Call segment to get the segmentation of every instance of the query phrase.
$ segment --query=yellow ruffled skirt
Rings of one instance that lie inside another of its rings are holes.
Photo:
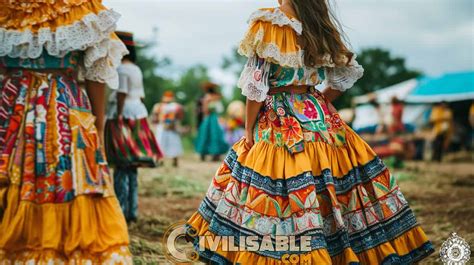
[[[113,190],[113,185],[103,153],[87,95],[79,88],[73,75],[54,73],[41,73],[25,70],[10,71],[0,87],[0,258],[0,264],[133,264],[128,247],[129,241],[126,223]]]
[[[200,258],[213,264],[292,264],[335,264],[411,264],[433,253],[433,247],[416,220],[394,178],[384,164],[361,138],[341,121],[336,111],[319,92],[300,95],[285,93],[269,96],[259,116],[255,133],[255,143],[251,150],[247,148],[243,139],[234,145],[214,177],[205,198],[197,211],[187,222]],[[247,250],[229,251],[221,240],[217,245],[199,245],[199,236],[206,236],[214,239],[218,236],[233,236],[237,247],[245,237],[257,237],[259,243],[270,238],[274,247],[277,236],[293,236],[297,243],[303,236],[310,237],[310,251]],[[293,255],[293,259],[288,260],[288,254]]]

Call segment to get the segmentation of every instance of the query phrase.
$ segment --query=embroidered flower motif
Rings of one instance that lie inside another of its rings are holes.
[[[281,123],[279,118],[276,113],[272,110],[268,112],[268,119],[271,123],[273,126],[278,128],[281,127]]]
[[[279,133],[275,133],[275,138],[277,147],[278,146],[283,146],[283,142],[282,133],[278,132]]]
[[[318,118],[318,112],[314,104],[314,103],[309,100],[305,100],[304,103],[305,106],[304,111],[304,115],[309,118],[309,119],[314,120]]]
[[[304,113],[305,109],[306,103],[303,102],[298,100],[295,100],[293,103],[294,109],[298,111],[298,113]]]
[[[276,114],[272,111],[271,110],[268,114],[268,116],[269,120],[273,122],[277,118]]]
[[[271,130],[271,128],[269,128],[267,129],[262,131],[262,135],[261,137],[263,141],[269,142],[270,138]]]
[[[259,70],[255,70],[253,76],[255,81],[260,82],[262,78],[262,71],[258,69]]]
[[[270,95],[268,96],[267,97],[265,101],[265,108],[268,109],[272,109],[273,107],[274,100],[272,95],[271,97]]]
[[[296,119],[296,118],[289,116],[291,117],[286,117],[282,118],[282,128],[281,130],[283,135],[283,139],[285,143],[288,147],[290,147],[303,140],[303,134],[302,129],[299,123]]]
[[[278,107],[277,109],[277,113],[279,116],[283,116],[287,113],[286,112],[283,107]]]
[[[339,115],[339,114],[335,113],[337,114],[334,114],[330,120],[331,124],[334,128],[339,128],[343,126],[343,122]]]
[[[313,141],[314,135],[314,133],[312,132],[304,132],[303,137],[304,135],[304,141]]]

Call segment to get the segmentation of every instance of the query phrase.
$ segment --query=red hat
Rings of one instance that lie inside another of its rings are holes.
[[[168,90],[169,91],[165,91],[162,97],[162,102],[170,102],[174,101],[174,93],[172,91]]]

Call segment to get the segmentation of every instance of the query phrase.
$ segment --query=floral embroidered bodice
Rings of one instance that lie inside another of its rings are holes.
[[[249,58],[237,85],[242,89],[242,94],[251,100],[264,101],[269,90],[274,87],[281,87],[295,85],[305,85],[312,86],[320,84],[319,69],[324,70],[325,85],[343,91],[349,89],[363,74],[363,69],[357,62],[354,55],[346,67],[338,67],[331,62],[330,57],[326,56],[324,63],[315,67],[307,67],[304,63],[304,51],[298,43],[298,36],[302,34],[302,24],[297,19],[286,14],[277,8],[266,8],[258,10],[252,14],[249,20],[250,27],[239,47],[239,53]]]

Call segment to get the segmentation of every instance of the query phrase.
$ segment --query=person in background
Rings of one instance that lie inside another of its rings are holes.
[[[433,150],[432,160],[435,161],[441,162],[445,151],[448,149],[450,142],[452,134],[453,128],[453,115],[451,110],[446,102],[435,103],[432,108],[430,116],[430,122],[432,125]]]
[[[244,136],[245,132],[244,115],[245,117],[245,104],[239,100],[235,100],[230,103],[227,108],[227,112],[226,125],[225,127],[226,131],[226,141],[230,146],[234,144],[238,141]]]
[[[390,128],[389,130],[391,134],[399,134],[404,132],[405,131],[405,127],[402,118],[403,120],[404,103],[395,96],[391,100],[391,114],[392,116]]]
[[[203,105],[203,101],[206,94],[206,92],[205,94],[206,88],[203,84],[201,87],[204,92],[199,97],[197,101],[196,108],[196,129],[199,130],[199,128],[204,118]]]
[[[470,141],[469,146],[470,150],[473,150],[474,148],[474,100],[473,100],[470,107],[469,112],[469,123],[471,128],[470,129]]]
[[[383,110],[381,105],[376,101],[378,100],[374,99],[369,102],[374,108],[377,116],[375,117],[376,119],[377,124],[375,130],[375,134],[383,134],[387,132],[387,127],[385,123],[385,118]]]
[[[225,140],[224,132],[219,122],[219,116],[223,113],[224,109],[222,102],[222,98],[221,94],[217,92],[217,85],[211,82],[207,82],[203,84],[205,94],[202,100],[203,120],[199,128],[198,134],[195,146],[196,152],[201,155],[201,160],[205,161],[207,155],[211,155],[213,161],[218,161],[220,156],[228,151],[229,146]]]
[[[469,112],[469,123],[472,129],[474,129],[474,100],[473,100],[470,107]]]
[[[171,91],[166,91],[163,95],[161,103],[158,103],[154,105],[152,113],[152,121],[155,127],[155,134],[158,142],[163,151],[164,157],[173,159],[173,167],[178,167],[178,162],[179,158],[183,153],[183,149],[180,134],[178,130],[179,122],[183,119],[184,115],[183,107],[175,101],[174,93]]]
[[[4,71],[4,79],[0,86],[0,264],[134,264],[129,249],[129,239],[126,223],[115,194],[103,147],[106,85],[115,90],[118,85],[117,67],[127,50],[114,33],[119,14],[103,6],[100,0],[85,1],[0,1],[0,70]],[[85,77],[84,90],[79,85],[78,76]]]
[[[155,167],[162,154],[148,123],[148,112],[143,102],[145,95],[143,84],[143,78],[141,69],[136,64],[136,55],[135,44],[132,33],[126,32],[115,32],[126,46],[129,54],[123,57],[121,64],[118,69],[119,77],[119,89],[110,94],[109,101],[106,129],[106,145],[107,157],[110,164],[114,165],[114,184],[115,190],[126,219],[129,223],[137,220],[138,214],[138,167]]]

